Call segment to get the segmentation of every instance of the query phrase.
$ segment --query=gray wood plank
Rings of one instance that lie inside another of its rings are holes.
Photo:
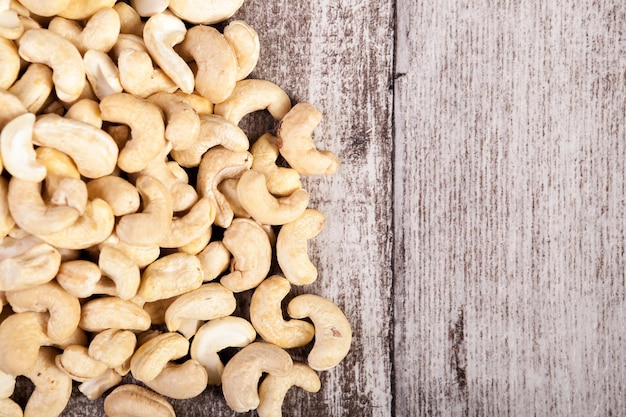
[[[626,7],[622,1],[433,1],[419,2],[399,0],[395,100],[395,308],[395,415],[509,415],[608,416],[626,413],[625,387],[626,287],[624,270],[625,132]]]

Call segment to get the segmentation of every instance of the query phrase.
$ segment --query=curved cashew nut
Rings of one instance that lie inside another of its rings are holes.
[[[193,73],[184,60],[174,51],[173,47],[184,40],[187,30],[184,23],[180,19],[170,14],[161,13],[151,16],[145,24],[143,33],[145,44],[152,58],[157,64],[176,84],[184,93],[192,93],[194,90],[194,77]]]
[[[92,180],[87,183],[87,188],[89,199],[94,199],[99,198],[107,202],[111,207],[115,216],[122,216],[136,212],[140,206],[140,200],[139,193],[133,185],[121,177],[111,175],[102,177]]]
[[[94,50],[88,50],[83,57],[87,79],[92,88],[95,95],[101,99],[109,95],[122,92],[123,90],[118,69],[114,62],[105,52]]]
[[[138,213],[130,214],[124,216],[120,218],[115,230],[121,240],[132,245],[143,246],[157,245],[166,235],[169,229],[173,215],[172,204],[170,194],[163,184],[156,179],[149,176],[140,176],[136,181],[136,187],[143,200],[143,211]]]
[[[25,407],[24,412],[24,416],[56,416],[60,415],[67,405],[71,396],[72,390],[72,379],[57,367],[55,363],[56,349],[48,347],[40,348],[34,368],[24,375],[31,380],[35,387]]]
[[[308,366],[304,364],[294,362],[293,367],[287,375],[283,376],[268,375],[262,382],[259,387],[259,395],[260,401],[257,410],[259,417],[273,417],[282,415],[281,409],[284,398],[288,390],[293,386],[299,387],[309,392],[318,392],[321,387],[321,382],[316,372]]]
[[[182,294],[198,288],[202,285],[203,279],[203,272],[199,261],[195,256],[184,253],[174,253],[163,257],[150,264],[143,272],[140,286],[138,294],[142,299],[148,302],[168,298]]]
[[[20,0],[20,3],[27,9],[31,12],[37,15],[46,17],[56,15],[62,12],[71,2],[71,0],[46,1],[34,0]]]
[[[118,60],[118,66],[121,84],[126,91],[136,96],[144,98],[159,92],[173,92],[178,89],[177,85],[160,69],[155,69],[150,56],[147,52],[138,50],[127,49],[120,52]]]
[[[281,305],[282,300],[289,292],[291,287],[288,280],[279,276],[275,275],[266,279],[257,287],[252,296],[250,303],[250,318],[252,323],[256,330],[263,339],[280,347],[286,349],[305,346],[313,339],[315,332],[314,327],[308,322],[301,320],[284,320]]]
[[[17,117],[8,123],[0,133],[0,152],[2,155],[5,168],[12,176],[17,177],[23,180],[34,182],[40,182],[45,178],[47,173],[46,168],[37,161],[32,139],[35,115],[31,113],[26,113]]]
[[[309,317],[313,322],[315,329],[315,343],[308,356],[308,363],[310,367],[317,371],[327,370],[337,365],[347,354],[350,348],[352,333],[349,322],[343,312],[331,301],[323,297],[313,294],[303,294],[292,299],[287,308],[288,314],[294,318],[300,318]]]
[[[143,246],[133,245],[120,240],[116,233],[112,233],[106,240],[99,245],[100,251],[105,245],[109,245],[122,252],[128,257],[140,268],[144,268],[157,259],[160,255],[160,248],[158,244]]]
[[[244,79],[250,74],[257,64],[260,54],[260,42],[257,32],[250,26],[241,20],[236,20],[230,22],[224,29],[223,35],[233,49],[237,59],[237,81]]]
[[[55,13],[62,17],[75,20],[84,20],[89,18],[102,9],[111,8],[116,2],[116,0],[71,0],[67,6],[60,13]]]
[[[7,89],[17,80],[20,69],[20,58],[18,54],[18,51],[15,45],[10,39],[0,38],[0,62],[2,62],[2,70],[0,70],[0,88]]]
[[[46,147],[39,147],[36,151],[36,160],[46,168],[47,174],[44,184],[44,194],[49,202],[54,205],[66,206],[74,208],[82,215],[85,211],[88,199],[87,189],[75,164],[69,156],[55,149]]]
[[[330,175],[336,172],[339,164],[338,156],[329,151],[318,151],[311,136],[313,131],[320,122],[322,117],[321,112],[310,103],[298,103],[283,117],[277,130],[278,146],[282,155],[292,168],[302,174],[315,175]]]
[[[85,85],[85,70],[81,55],[74,45],[69,41],[61,36],[47,29],[32,29],[25,32],[21,38],[18,50],[19,55],[25,60],[29,62],[46,64],[53,69],[53,80],[58,98],[66,102],[73,102],[79,98]]]
[[[55,277],[61,262],[61,256],[58,250],[50,245],[42,242],[34,245],[18,255],[0,260],[0,291],[14,291],[21,290],[51,281]]]
[[[13,85],[9,87],[8,91],[18,97],[30,112],[34,113],[38,113],[49,98],[53,88],[52,71],[49,67],[43,64],[34,63],[29,65],[23,75]]]
[[[157,377],[168,362],[175,360],[187,355],[189,348],[189,344],[188,340],[178,333],[172,332],[160,334],[143,343],[134,353],[131,360],[131,372],[133,377],[143,382],[150,381]]]
[[[230,408],[237,412],[246,412],[257,408],[259,404],[258,387],[259,380],[263,372],[273,375],[285,375],[292,369],[293,363],[289,354],[284,350],[272,344],[261,342],[255,342],[246,346],[233,356],[225,366],[222,375],[222,388],[225,399]]]
[[[8,181],[5,177],[0,177],[0,239],[4,239],[12,228],[13,230],[15,223],[9,209],[8,194]]]
[[[142,417],[148,415],[152,417],[175,417],[175,412],[172,406],[166,400],[155,393],[145,388],[136,385],[128,384],[116,388],[105,398],[104,405],[104,410],[107,416],[112,417]]]
[[[192,207],[186,215],[172,220],[170,228],[164,239],[159,242],[159,246],[165,248],[179,248],[191,242],[205,233],[205,231],[211,227],[215,217],[215,207],[211,201],[206,198],[202,198]]]
[[[102,130],[90,124],[52,114],[48,114],[39,117],[36,121],[34,127],[33,143],[39,146],[44,146],[54,148],[70,156],[83,176],[90,178],[96,178],[110,174],[114,171],[118,156],[118,148],[112,137]]]
[[[204,282],[211,281],[216,278],[227,269],[230,264],[231,256],[230,252],[221,241],[215,241],[210,243],[196,256],[199,260],[204,274]]]
[[[257,139],[253,145],[250,151],[253,156],[253,163],[251,168],[256,171],[263,173],[265,175],[268,191],[273,195],[280,197],[287,196],[291,194],[302,187],[299,173],[294,169],[277,166],[276,161],[279,155],[279,151],[276,139],[272,134],[266,133]]]
[[[101,278],[101,272],[99,268],[95,263],[85,260],[74,260],[61,263],[56,276],[56,280],[66,292],[75,297],[80,298],[86,298],[96,293],[97,285]]]
[[[57,367],[74,380],[80,382],[86,382],[100,376],[106,372],[108,368],[107,365],[93,358],[89,355],[87,347],[80,345],[70,345],[65,348],[62,354],[56,355],[55,362]]]
[[[246,79],[237,82],[235,88],[229,98],[220,103],[215,105],[214,113],[223,117],[235,124],[239,124],[242,118],[246,115],[253,112],[267,109],[272,116],[278,120],[282,119],[291,108],[291,101],[288,95],[279,87],[275,84],[269,81],[257,79]]]
[[[138,266],[122,252],[116,249],[111,246],[105,245],[101,250],[99,255],[98,264],[103,276],[109,278],[112,282],[114,288],[110,289],[107,293],[112,295],[116,295],[122,299],[128,300],[135,296],[139,287],[140,281],[140,271]],[[103,292],[101,289],[99,292]]]
[[[226,20],[234,14],[241,6],[244,0],[230,0],[226,1],[214,0],[204,1],[206,0],[170,0],[169,9],[175,14],[185,21],[193,23],[214,24]]]
[[[165,137],[172,145],[172,149],[185,149],[190,147],[197,139],[200,134],[200,119],[197,113],[189,101],[177,94],[161,92],[149,96],[148,100],[159,106],[164,113],[166,122]]]
[[[220,281],[222,285],[234,292],[241,292],[256,287],[267,275],[271,267],[272,249],[266,232],[254,221],[247,219],[234,219],[231,224],[224,232],[223,243],[233,255],[234,259],[231,265],[231,273],[223,277]]]
[[[29,112],[25,106],[20,100],[17,96],[3,89],[0,89],[0,129],[3,129],[6,125],[8,123],[16,117],[20,115]],[[2,165],[0,162],[0,168]]]
[[[6,39],[15,40],[20,38],[24,32],[25,29],[17,10],[15,10],[11,0],[2,0],[0,3],[0,36]]]
[[[124,364],[133,354],[137,343],[137,339],[134,333],[128,330],[112,329],[108,329],[96,334],[89,345],[88,352],[90,357],[105,364],[109,368],[115,368]]]
[[[118,93],[106,96],[101,101],[100,106],[102,119],[106,121],[125,124],[130,126],[132,139],[125,144],[124,148],[120,151],[117,163],[122,170],[129,173],[136,172],[146,167],[149,162],[158,155],[165,145],[163,117],[159,108],[148,101],[125,93]]]
[[[307,240],[311,239],[320,233],[325,223],[324,215],[319,211],[312,209],[308,209],[297,219],[284,225],[279,232],[276,244],[276,251],[278,263],[286,278],[292,283],[296,285],[305,285],[313,283],[318,277],[317,269],[310,260],[307,251]]]
[[[48,29],[60,35],[71,42],[78,50],[81,54],[85,54],[89,50],[107,53],[113,46],[119,36],[121,24],[119,14],[112,8],[103,8],[90,17],[84,28],[78,22],[58,16],[54,17],[48,25]]]
[[[218,186],[218,191],[223,195],[233,212],[235,218],[250,218],[250,216],[241,205],[237,191],[237,187],[239,180],[238,178],[227,178],[221,182]]]
[[[193,255],[197,255],[203,250],[207,247],[212,237],[212,233],[213,229],[211,225],[198,236],[185,245],[179,247],[177,251],[187,253]],[[203,281],[207,281],[206,275]]]
[[[179,90],[174,93],[185,100],[188,101],[199,115],[204,114],[212,114],[214,106],[208,99],[195,92],[190,94],[185,93]]]
[[[80,304],[78,299],[68,293],[56,282],[49,282],[40,285],[21,290],[9,291],[6,294],[7,299],[12,307],[14,312],[19,313],[30,311],[42,313],[49,312],[46,335],[54,341],[62,341],[70,337],[77,329],[80,318]]]
[[[65,115],[65,117],[83,122],[91,125],[97,128],[102,128],[102,120],[100,114],[99,103],[91,99],[86,98],[75,102],[68,110]]]
[[[199,119],[200,121],[200,132],[195,141],[187,148],[180,150],[174,149],[171,153],[172,157],[182,166],[187,167],[194,167],[199,165],[204,154],[211,148],[221,145],[225,148],[233,152],[244,152],[248,150],[249,146],[249,141],[244,131],[234,124],[220,116],[206,114],[202,114]]]
[[[240,317],[232,316],[227,316],[214,319],[208,322],[199,328],[191,344],[190,353],[191,357],[204,366],[208,374],[208,384],[213,385],[220,385],[224,366],[218,354],[221,351],[229,347],[245,347],[254,341],[256,337],[256,332],[253,326],[246,320]]]
[[[144,24],[140,16],[135,9],[126,3],[118,2],[112,8],[118,13],[120,20],[120,34],[130,34],[135,35],[141,37],[143,34],[143,30]]]
[[[235,311],[236,305],[236,300],[232,292],[221,285],[217,283],[209,283],[178,297],[167,309],[165,315],[165,322],[169,331],[173,332],[179,330],[180,326],[185,319],[201,320],[206,321],[230,315]]]
[[[191,359],[181,364],[169,363],[165,365],[157,377],[149,381],[144,382],[147,386],[162,395],[176,399],[188,399],[193,398],[201,394],[207,388],[207,372],[203,366],[195,360]]]
[[[81,319],[79,323],[79,327],[84,330],[90,332],[100,332],[107,329],[144,330],[149,329],[151,324],[149,315],[138,305],[130,301],[121,299],[113,296],[114,297],[104,297],[91,300],[83,304],[81,312]]]
[[[245,210],[257,221],[262,224],[273,225],[282,225],[293,221],[302,215],[309,203],[309,194],[303,189],[298,189],[287,197],[275,198],[268,191],[264,174],[253,170],[249,170],[243,174],[239,180],[237,188],[240,203]]]
[[[44,314],[33,312],[25,312],[10,315],[0,323],[0,370],[14,376],[23,375],[31,370],[35,365],[40,347],[47,343],[46,330],[46,318]]]
[[[180,46],[182,52],[192,57],[197,65],[197,72],[195,78],[195,88],[202,95],[214,103],[220,103],[229,97],[235,88],[237,76],[237,58],[233,49],[221,33],[216,29],[209,26],[198,25],[188,30],[186,37]]]
[[[78,390],[89,399],[93,401],[101,397],[106,391],[115,386],[119,385],[122,381],[122,376],[112,369],[109,369],[101,375],[88,381],[84,382],[78,386]]]
[[[134,10],[141,16],[146,17],[152,16],[156,14],[164,12],[168,8],[169,0],[131,0],[131,5]]]
[[[217,189],[218,184],[225,178],[236,178],[249,169],[252,163],[252,156],[247,152],[233,152],[219,146],[210,149],[203,155],[199,168],[197,179],[197,188],[201,197],[206,197],[212,200],[217,208],[217,214],[214,222],[217,226],[226,227],[231,223],[234,214],[224,197]]]

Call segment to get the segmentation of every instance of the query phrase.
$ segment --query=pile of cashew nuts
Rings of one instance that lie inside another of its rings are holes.
[[[292,385],[314,393],[320,389],[319,372],[336,367],[349,352],[352,334],[344,313],[331,300],[308,292],[285,301],[293,286],[312,284],[319,276],[307,252],[308,241],[320,232],[326,220],[321,212],[309,207],[309,194],[302,186],[301,175],[333,175],[340,161],[332,152],[318,150],[312,136],[322,113],[308,102],[292,106],[290,97],[273,82],[247,78],[259,60],[259,34],[243,21],[231,19],[244,0],[53,0],[0,0],[0,250],[0,416],[59,416],[70,402],[73,384],[91,401],[105,395],[104,410],[108,416],[175,416],[168,399],[194,399],[209,386],[220,386],[227,405],[238,413],[256,409],[259,416],[280,416],[283,398]],[[251,141],[238,124],[248,113],[267,110],[277,122],[275,134],[267,133]],[[12,398],[18,375],[30,379],[35,387],[23,410]],[[293,348],[305,348],[306,362],[293,361]],[[128,373],[141,385],[121,382]],[[227,360],[225,349],[237,352]]]

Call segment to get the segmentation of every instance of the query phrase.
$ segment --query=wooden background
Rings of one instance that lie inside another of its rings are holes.
[[[309,179],[305,184],[312,194],[312,206],[327,214],[327,226],[311,244],[312,256],[321,272],[318,281],[304,290],[330,298],[343,308],[353,325],[353,350],[340,366],[322,374],[322,392],[313,395],[293,388],[286,399],[283,416],[626,416],[625,158],[626,154],[626,3],[622,0],[415,0],[273,1],[247,0],[237,16],[259,30],[262,47],[261,62],[252,77],[275,81],[297,102],[310,101],[326,114],[315,135],[320,147],[338,152],[344,164],[334,177]],[[198,400],[173,402],[179,416],[232,416],[218,390],[209,390]],[[64,416],[102,416],[102,400],[91,403],[77,394]],[[267,121],[253,118],[251,132],[266,129]]]

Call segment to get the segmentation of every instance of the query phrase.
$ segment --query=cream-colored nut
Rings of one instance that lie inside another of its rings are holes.
[[[96,334],[89,345],[88,352],[90,357],[103,363],[109,368],[114,368],[124,364],[133,354],[137,343],[137,339],[134,333],[128,330],[112,329],[108,329]]]
[[[281,305],[283,300],[290,290],[291,286],[288,280],[282,277],[275,275],[266,279],[255,289],[250,302],[250,319],[257,332],[266,341],[285,349],[305,346],[314,338],[315,330],[311,324],[302,320],[284,320]]]
[[[8,398],[14,393],[15,383],[16,383],[14,374],[13,376],[0,370],[0,399]]]
[[[289,354],[284,350],[272,344],[261,342],[255,342],[246,346],[231,358],[225,366],[222,375],[222,388],[225,399],[230,408],[237,412],[245,412],[256,409],[259,404],[258,387],[259,379],[264,372],[273,375],[285,375],[292,369],[293,363]]]
[[[8,193],[8,181],[5,177],[0,177],[0,239],[4,239],[8,235],[9,231],[13,229],[15,225],[13,218],[9,210]]]
[[[83,20],[88,19],[102,9],[111,8],[116,2],[116,0],[71,0],[67,6],[67,7],[57,14],[62,17],[75,20]]]
[[[164,113],[166,122],[165,137],[172,145],[172,149],[185,149],[190,147],[197,139],[200,134],[200,119],[197,113],[189,101],[179,95],[172,93],[156,93],[147,98],[148,100],[159,106]]]
[[[144,268],[157,259],[160,255],[160,248],[157,244],[146,246],[140,246],[129,244],[119,239],[120,238],[114,233],[106,239],[100,246],[100,250],[106,245],[110,245],[122,252],[128,257],[140,268]]]
[[[55,149],[46,147],[39,147],[36,151],[36,157],[37,161],[46,168],[47,174],[44,183],[44,194],[50,204],[61,206],[66,206],[74,208],[82,215],[85,211],[88,199],[86,184],[82,181],[80,173],[75,164],[69,156]]]
[[[277,198],[271,195],[267,188],[266,180],[264,174],[253,170],[249,170],[243,174],[239,180],[237,188],[240,202],[242,206],[250,215],[254,219],[262,224],[275,225],[282,225],[293,221],[302,215],[309,203],[309,194],[303,189],[298,189],[290,195],[285,197]]]
[[[214,105],[205,97],[197,93],[188,94],[179,90],[174,93],[178,96],[189,102],[195,110],[199,115],[204,114],[212,114]]]
[[[307,250],[307,241],[318,235],[324,226],[325,222],[324,215],[319,211],[312,209],[308,209],[297,219],[284,225],[281,229],[278,234],[276,245],[276,252],[279,265],[285,276],[292,284],[299,285],[305,285],[313,283],[317,278],[318,274],[317,269],[310,260]]]
[[[95,263],[85,260],[74,260],[61,263],[56,276],[56,280],[66,292],[75,297],[80,298],[86,298],[96,293],[96,287],[101,278],[101,272],[99,268]]]
[[[76,165],[70,157],[64,153],[56,149],[42,146],[36,149],[36,153],[37,161],[46,167],[47,174],[45,194],[49,196],[53,194],[54,188],[49,188],[49,185],[56,185],[49,182],[54,183],[57,179],[66,177],[80,180],[81,176]],[[55,181],[50,181],[51,177],[55,177]]]
[[[48,338],[41,344],[43,345],[55,347],[62,350],[69,346],[74,345],[79,345],[83,346],[87,345],[87,334],[81,328],[77,328],[70,337],[61,341],[54,341]]]
[[[17,10],[13,9],[11,0],[2,0],[0,3],[0,36],[6,39],[15,40],[20,38],[24,31],[24,27]]]
[[[120,77],[120,81],[125,91],[136,96],[144,98],[159,92],[173,92],[177,90],[177,85],[160,69],[154,69],[152,60],[147,52],[128,49],[120,51],[118,62],[118,66]]]
[[[101,376],[109,368],[105,364],[93,358],[89,355],[87,347],[80,345],[72,345],[65,348],[62,354],[57,355],[55,359],[56,366],[74,380],[80,382],[85,382]]]
[[[236,305],[236,300],[232,292],[221,285],[217,283],[209,283],[187,293],[180,295],[167,309],[165,315],[165,322],[168,330],[173,332],[179,330],[182,322],[185,319],[201,320],[205,321],[230,315],[235,311]]]
[[[24,253],[38,244],[43,242],[39,238],[22,230],[15,226],[4,239],[0,240],[0,261],[18,256]]]
[[[251,168],[256,171],[263,173],[265,176],[268,191],[273,195],[280,197],[288,196],[302,187],[299,173],[295,169],[276,166],[276,161],[279,155],[279,151],[276,139],[272,134],[266,133],[257,139],[251,148],[250,152],[253,156],[253,163]]]
[[[259,387],[259,395],[260,401],[257,410],[259,417],[281,417],[283,400],[287,392],[292,386],[296,386],[310,392],[318,392],[321,387],[321,382],[316,372],[305,364],[294,362],[292,369],[287,375],[282,376],[268,375],[261,383]]]
[[[305,294],[294,297],[289,303],[287,309],[289,316],[295,318],[302,318],[309,317],[313,322],[315,329],[315,343],[308,356],[308,363],[310,367],[317,371],[327,370],[339,364],[348,353],[351,345],[352,333],[348,320],[339,307],[331,301],[323,297],[313,294]]]
[[[190,353],[191,357],[196,360],[205,367],[208,375],[208,384],[213,385],[220,385],[224,366],[218,354],[221,351],[230,347],[245,347],[254,341],[256,337],[256,332],[253,326],[246,320],[240,317],[232,316],[228,316],[214,319],[203,325],[197,332],[191,344]]]
[[[17,117],[7,124],[0,133],[0,150],[6,170],[13,176],[27,181],[38,182],[42,181],[46,176],[46,168],[37,161],[32,139],[35,115],[31,113],[26,113]]]
[[[143,35],[145,44],[152,58],[156,63],[176,84],[184,93],[192,93],[194,90],[194,77],[193,73],[184,60],[174,51],[173,47],[184,40],[187,32],[185,24],[178,18],[168,13],[161,13],[151,16],[145,24]]]
[[[143,382],[150,381],[157,377],[168,362],[175,360],[187,355],[189,348],[189,341],[179,334],[174,332],[168,332],[156,336],[142,344],[135,352],[131,360],[131,372],[133,377]]]
[[[154,301],[150,302],[145,302],[143,305],[143,309],[150,315],[152,324],[165,324],[165,314],[168,307],[179,297],[176,296],[168,298]]]
[[[118,164],[121,169],[128,173],[137,172],[145,168],[150,161],[158,155],[165,145],[163,116],[159,108],[148,101],[125,93],[111,94],[102,99],[100,105],[102,119],[106,121],[125,124],[131,127],[132,138],[119,153]]]
[[[143,30],[144,24],[140,16],[135,9],[126,3],[119,2],[112,8],[117,12],[119,16],[120,22],[120,35],[125,34],[130,34],[135,35],[141,37],[143,34]]]
[[[214,103],[220,103],[229,97],[234,90],[237,77],[237,58],[233,49],[221,33],[216,29],[209,26],[197,25],[188,30],[186,37],[180,46],[182,53],[192,56],[197,66],[197,72],[195,78],[195,87],[198,92]]]
[[[211,149],[204,154],[199,167],[197,179],[197,189],[200,196],[209,198],[213,201],[217,209],[215,224],[221,227],[228,227],[232,221],[234,215],[225,198],[217,189],[218,184],[223,180],[227,178],[236,178],[241,176],[245,172],[249,170],[252,163],[252,157],[247,151],[241,152],[234,152],[226,149],[221,146],[218,146]]]
[[[0,323],[0,370],[13,376],[23,375],[32,369],[35,365],[40,347],[48,341],[45,333],[47,322],[45,314],[33,312],[25,312],[10,315]]]
[[[101,397],[109,389],[118,385],[122,382],[122,376],[112,369],[108,369],[101,375],[88,381],[84,382],[78,386],[78,390],[90,400],[94,401]]]
[[[116,61],[118,61],[123,51],[128,50],[139,52],[143,52],[147,53],[148,51],[146,47],[141,34],[138,35],[121,33],[118,38],[114,46],[109,53],[112,58]],[[150,67],[153,67],[152,62],[150,59]],[[124,3],[118,3],[119,5]]]
[[[11,40],[0,37],[0,62],[2,62],[2,68],[0,71],[0,88],[7,89],[17,80],[20,69],[20,58],[18,54],[18,51],[15,45]]]
[[[243,3],[243,0],[231,0],[225,1],[211,0],[207,1],[199,0],[170,0],[169,9],[175,14],[185,21],[193,23],[212,24],[218,23],[226,20],[237,12]]]
[[[248,150],[249,146],[249,142],[245,132],[236,125],[232,123],[220,116],[203,114],[200,117],[200,132],[195,141],[187,148],[179,150],[175,149],[171,152],[172,157],[182,166],[187,167],[194,167],[199,165],[204,154],[210,149],[220,145],[233,152],[244,152]]]
[[[200,235],[186,244],[177,248],[179,252],[184,252],[193,255],[197,255],[206,248],[210,241],[211,240],[213,228],[210,226],[203,231]],[[206,276],[205,276],[203,281],[207,281]]]
[[[214,204],[208,198],[203,198],[197,201],[186,215],[173,219],[166,235],[159,243],[159,247],[170,248],[177,248],[186,245],[202,235],[206,230],[210,228],[214,220],[216,212]]]
[[[162,395],[176,399],[190,399],[198,396],[206,389],[208,377],[205,368],[195,360],[191,359],[186,361],[182,364],[168,363],[154,379],[144,382],[147,386]]]
[[[0,129],[3,129],[6,125],[8,123],[16,117],[20,115],[29,112],[25,106],[20,100],[17,96],[3,89],[0,89]],[[0,168],[2,165],[0,162]]]
[[[80,318],[80,304],[78,299],[68,293],[56,282],[50,282],[21,290],[7,291],[6,296],[14,312],[19,313],[30,311],[49,314],[46,333],[47,337],[54,341],[62,341],[70,337],[74,332],[78,326]]]
[[[61,256],[57,249],[45,243],[38,243],[17,256],[6,258],[0,261],[0,291],[16,291],[43,284],[52,280],[55,276],[59,268],[61,261]]]
[[[335,173],[339,165],[339,158],[330,151],[318,151],[312,138],[312,133],[322,119],[322,113],[310,103],[298,103],[283,117],[277,130],[277,141],[281,154],[292,168],[302,174],[309,175],[330,175]]]
[[[85,67],[86,75],[95,95],[100,99],[112,94],[121,93],[123,90],[118,69],[114,62],[105,52],[94,50],[88,50],[83,57]]]
[[[149,17],[159,13],[163,13],[167,9],[169,4],[169,0],[131,0],[131,5],[134,10],[141,16],[145,17]]]
[[[4,417],[23,417],[23,412],[20,406],[10,398],[0,398],[0,414]]]
[[[111,207],[115,216],[123,216],[127,214],[135,213],[140,208],[140,200],[139,193],[133,185],[123,178],[113,175],[98,178],[88,182],[87,187],[89,199],[99,198],[107,202]]]
[[[54,17],[48,25],[48,29],[60,35],[74,44],[80,53],[84,54],[89,50],[107,53],[113,47],[119,35],[121,23],[118,13],[112,8],[103,8],[90,17],[84,28],[78,22],[58,16]]]
[[[237,187],[239,179],[237,178],[229,178],[222,181],[218,186],[218,191],[223,195],[233,212],[235,218],[249,218],[250,216],[241,205],[237,191]]]
[[[57,367],[55,363],[55,358],[58,352],[56,349],[49,347],[40,348],[34,368],[24,375],[31,380],[35,388],[26,405],[24,411],[24,416],[59,416],[68,404],[72,391],[72,379]]]
[[[66,113],[65,117],[83,122],[91,125],[97,128],[102,128],[102,121],[100,113],[99,103],[90,99],[82,99],[73,103]]]
[[[256,287],[267,275],[271,267],[272,249],[267,235],[260,225],[249,219],[234,219],[231,224],[224,232],[223,243],[232,254],[234,259],[231,264],[231,272],[220,280],[222,285],[234,292],[241,292]]]
[[[58,232],[38,235],[44,241],[59,248],[80,250],[85,249],[98,244],[105,240],[111,233],[115,225],[115,217],[111,208],[104,200],[96,199],[88,202],[84,212],[74,224]]]
[[[136,181],[135,185],[142,199],[144,209],[140,212],[126,215],[120,218],[115,229],[117,234],[121,240],[129,244],[139,246],[148,246],[157,245],[166,235],[169,229],[173,214],[171,197],[169,192],[163,184],[156,179],[149,176],[140,176]]]
[[[82,307],[79,327],[86,331],[93,332],[100,332],[107,329],[146,330],[151,326],[149,315],[139,306],[133,302],[116,297],[103,297],[87,301]]]
[[[233,20],[224,29],[223,35],[233,49],[237,59],[237,74],[236,78],[238,81],[247,77],[257,65],[260,53],[260,43],[258,33],[250,26],[241,20]]]
[[[104,411],[108,417],[142,417],[146,416],[157,417],[176,417],[175,412],[172,406],[163,398],[154,392],[140,386],[128,384],[120,386],[115,389],[105,398],[104,405]]]
[[[46,64],[53,69],[53,80],[58,98],[63,101],[70,102],[77,100],[83,91],[85,83],[85,70],[81,55],[73,44],[61,36],[47,29],[33,29],[25,32],[20,40],[18,51],[21,58],[29,62]]]
[[[200,262],[195,256],[184,253],[175,253],[163,257],[155,261],[146,268],[143,273],[138,295],[148,302],[168,298],[185,293],[198,288],[202,285],[203,279],[203,271],[201,267]]]
[[[210,243],[197,255],[204,273],[204,280],[205,282],[214,280],[216,278],[226,270],[230,264],[231,258],[231,253],[221,241],[215,241]]]
[[[103,276],[109,279],[112,285],[108,286],[110,291],[106,292],[107,294],[116,295],[122,299],[128,300],[135,296],[139,287],[140,281],[140,271],[138,266],[128,257],[122,252],[111,246],[105,245],[100,252],[98,264]],[[101,290],[97,292],[105,292]]]
[[[38,113],[49,98],[54,86],[52,78],[52,71],[47,65],[35,63],[29,65],[23,75],[7,90],[18,97],[30,112],[34,113]]]
[[[47,17],[52,16],[58,14],[64,10],[71,2],[71,0],[39,1],[41,0],[20,0],[20,3],[29,11],[36,15]]]
[[[223,117],[235,124],[239,124],[242,118],[246,115],[253,112],[267,109],[272,116],[278,120],[282,119],[291,108],[291,101],[288,95],[279,87],[275,84],[269,81],[257,79],[245,79],[237,82],[234,90],[229,98],[215,106],[214,113]]]
[[[118,148],[112,137],[102,130],[90,124],[52,114],[48,114],[37,118],[34,126],[33,143],[39,146],[44,146],[54,148],[70,156],[83,176],[90,178],[96,178],[110,174],[114,171],[118,157]]]

